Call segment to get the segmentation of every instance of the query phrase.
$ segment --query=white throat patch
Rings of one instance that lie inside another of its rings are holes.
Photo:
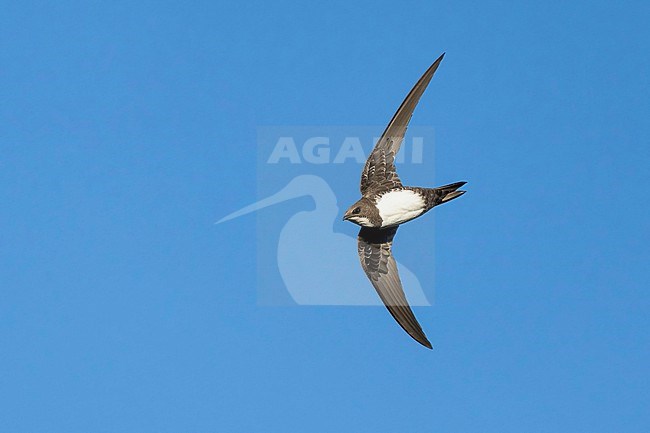
[[[373,227],[368,218],[364,217],[357,216],[353,216],[349,218],[349,219],[357,224],[358,224],[365,227]]]
[[[376,203],[376,206],[382,219],[382,227],[397,225],[417,217],[424,211],[425,203],[420,194],[410,190],[397,190],[388,192],[379,197]]]

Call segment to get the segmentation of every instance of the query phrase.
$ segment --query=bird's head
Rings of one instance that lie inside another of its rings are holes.
[[[368,199],[364,197],[348,208],[343,217],[343,220],[347,220],[364,227],[381,227],[381,218],[379,217],[379,213],[375,205]]]

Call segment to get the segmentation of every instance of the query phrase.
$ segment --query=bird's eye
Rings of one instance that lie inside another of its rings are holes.
[[[354,209],[352,213],[355,214],[359,214],[361,210],[360,207],[358,207]]]

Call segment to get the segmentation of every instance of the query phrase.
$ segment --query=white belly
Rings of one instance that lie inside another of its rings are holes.
[[[393,191],[383,194],[377,201],[376,206],[382,219],[382,227],[397,225],[410,220],[420,215],[424,210],[425,204],[423,198],[418,194],[409,190],[401,190],[399,191]]]

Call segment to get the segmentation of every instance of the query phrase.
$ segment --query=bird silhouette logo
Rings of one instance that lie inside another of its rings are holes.
[[[291,297],[298,305],[355,305],[359,306],[382,305],[381,301],[366,278],[358,263],[356,252],[356,238],[334,231],[334,223],[340,216],[336,197],[331,187],[322,177],[314,175],[299,175],[290,180],[288,184],[278,192],[234,212],[220,219],[216,224],[221,224],[290,200],[306,196],[311,197],[314,203],[314,209],[297,212],[287,222],[277,228],[280,232],[277,248],[277,264],[283,283]],[[417,277],[405,266],[396,264],[405,284],[405,289],[412,305],[423,306],[430,305]]]

